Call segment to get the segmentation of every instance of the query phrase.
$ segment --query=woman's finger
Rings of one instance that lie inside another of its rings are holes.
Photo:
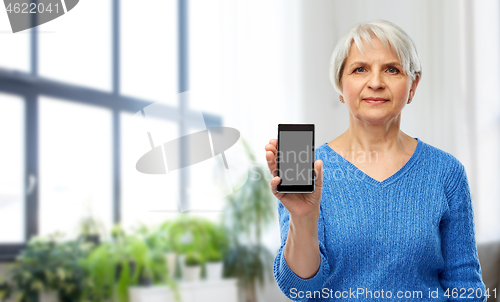
[[[275,154],[270,151],[267,151],[266,154],[266,160],[268,164],[268,167],[270,171],[273,176],[277,176],[277,172],[276,169],[277,167],[276,162],[276,158]]]
[[[276,150],[277,148],[277,139],[271,139],[269,142],[269,144],[273,145]]]
[[[277,176],[276,175],[269,183],[270,188],[271,186],[271,191],[272,191],[274,195],[279,194],[278,191],[278,186],[280,183],[281,179]]]
[[[273,193],[274,194],[278,193],[277,190],[277,185],[279,184],[280,180],[280,178],[278,177],[274,177],[270,182],[270,186],[271,190]]]
[[[271,179],[270,183],[270,187],[272,192],[280,201],[284,194],[282,193],[277,192],[277,186],[281,181],[281,179],[277,176],[272,179]]]
[[[265,146],[265,150],[268,151],[270,151],[276,154],[277,152],[277,151],[276,147],[272,144],[268,144]]]
[[[323,164],[322,160],[316,160],[314,164],[315,176],[315,185],[316,189],[321,188],[322,188],[323,178]]]

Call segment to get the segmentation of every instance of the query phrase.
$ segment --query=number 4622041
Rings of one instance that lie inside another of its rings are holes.
[[[456,298],[465,299],[480,298],[484,296],[488,298],[492,295],[495,299],[496,297],[496,288],[491,291],[491,295],[490,296],[490,291],[488,287],[483,294],[483,289],[479,288],[478,287],[475,291],[472,287],[467,289],[463,288],[458,289],[456,288],[450,289],[448,288],[443,295],[449,298]]]
[[[13,13],[17,14],[21,13],[25,14],[30,13],[30,14],[39,13],[59,13],[59,3],[54,4],[53,8],[51,3],[50,3],[46,6],[45,7],[43,3],[34,4],[36,3],[29,3],[31,4],[25,3],[13,3],[15,4],[10,3],[9,4],[6,9],[8,13]]]

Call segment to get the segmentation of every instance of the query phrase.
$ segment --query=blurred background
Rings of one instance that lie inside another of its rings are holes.
[[[134,127],[133,115],[157,101],[163,110],[154,120],[164,133],[151,139],[157,144],[213,126],[233,127],[241,131],[240,149],[256,174],[267,176],[264,146],[275,137],[278,123],[316,123],[316,146],[329,142],[348,128],[348,113],[329,81],[330,56],[339,38],[354,24],[383,18],[403,28],[414,40],[423,65],[422,77],[413,102],[404,109],[401,128],[406,133],[454,155],[466,166],[475,212],[476,234],[485,281],[490,288],[498,286],[500,274],[500,123],[500,3],[494,0],[423,1],[255,0],[149,0],[140,2],[125,0],[84,0],[62,17],[32,29],[13,34],[5,11],[0,12],[0,142],[0,274],[5,282],[12,271],[46,271],[46,267],[12,266],[15,257],[24,251],[24,259],[32,259],[41,250],[54,257],[68,241],[98,243],[88,249],[72,246],[86,262],[82,266],[95,270],[99,252],[103,259],[117,259],[109,269],[120,267],[111,283],[137,287],[138,292],[149,283],[162,284],[184,296],[182,301],[198,301],[184,292],[203,293],[206,288],[185,287],[184,265],[200,264],[202,279],[207,279],[209,258],[224,262],[224,279],[218,281],[222,292],[232,292],[241,301],[286,301],[269,273],[280,242],[275,199],[267,193],[267,179],[248,180],[242,188],[211,209],[191,207],[189,211],[179,212],[179,201],[194,204],[204,197],[195,194],[200,175],[195,173],[181,173],[167,182],[161,176],[140,174],[135,169],[137,148],[151,149],[147,134],[139,141],[126,134]],[[44,275],[16,282],[29,288],[26,293],[53,291],[59,293],[69,278],[56,271],[59,282]],[[97,301],[99,284],[87,285],[87,279],[73,277],[77,289],[94,288],[90,301]],[[156,253],[176,253],[175,269]],[[134,301],[132,291],[118,291],[126,301]],[[140,253],[133,253],[137,240],[147,244]],[[0,291],[16,291],[0,279]],[[202,111],[205,126],[192,116]],[[59,301],[80,301],[69,297],[60,294]],[[222,255],[210,255],[210,249],[223,251]],[[162,265],[174,276],[166,277]],[[190,97],[178,97],[188,91]]]

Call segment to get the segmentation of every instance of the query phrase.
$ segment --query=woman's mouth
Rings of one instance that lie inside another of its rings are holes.
[[[367,103],[375,105],[380,104],[382,104],[388,101],[387,99],[379,98],[370,98],[372,97],[363,99],[363,101],[367,102]]]

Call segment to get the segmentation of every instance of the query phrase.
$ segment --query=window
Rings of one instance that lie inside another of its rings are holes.
[[[40,181],[39,190],[39,233],[44,236],[58,231],[70,236],[78,232],[75,228],[82,216],[91,216],[96,218],[109,230],[112,224],[113,217],[112,212],[113,201],[112,182],[112,115],[109,109],[70,102],[68,100],[48,98],[41,95],[39,105],[39,136],[40,148],[39,175]]]
[[[4,46],[8,45],[8,47],[0,47],[0,69],[11,69],[25,72],[29,72],[31,63],[29,47],[30,39],[30,31],[20,32],[17,34],[11,34],[11,28],[6,13],[2,12],[2,18],[0,18],[0,35],[2,43]]]
[[[140,3],[133,1],[122,1],[120,5],[121,34],[120,39],[120,70],[120,92],[125,95],[155,101],[161,101],[170,105],[178,106],[176,99],[172,98],[178,91],[178,78],[177,49],[176,43],[178,31],[177,5],[176,1],[151,0],[146,3]]]
[[[120,118],[121,122],[121,145],[122,159],[121,163],[122,187],[121,217],[122,225],[126,228],[136,225],[138,221],[148,221],[148,223],[159,223],[164,220],[163,215],[157,213],[174,213],[178,212],[179,187],[178,178],[169,178],[168,175],[150,175],[138,173],[134,163],[143,155],[151,149],[147,132],[142,129],[137,116],[127,113],[122,113]],[[157,146],[178,137],[179,131],[178,123],[153,118],[147,120],[155,124],[155,129],[163,129],[163,133],[150,132],[154,146]]]
[[[4,243],[19,244],[24,242],[25,238],[25,209],[24,186],[23,187],[25,177],[24,173],[25,169],[24,152],[25,148],[24,139],[24,121],[25,105],[24,101],[21,97],[7,94],[0,93],[0,101],[2,105],[2,113],[0,119],[0,140],[2,143],[0,154],[0,184],[0,231],[0,244]]]
[[[77,6],[66,14],[50,22],[40,25],[37,29],[39,41],[38,49],[39,71],[40,76],[72,84],[108,91],[112,91],[112,68],[111,64],[112,46],[112,31],[110,19],[111,13],[111,0],[91,0],[79,2]]]
[[[160,177],[139,179],[132,163],[137,161],[142,151],[151,148],[151,142],[158,145],[187,134],[194,127],[199,127],[199,122],[185,100],[175,94],[188,90],[187,7],[183,1],[154,1],[147,7],[117,0],[89,0],[80,3],[68,14],[40,26],[19,33],[2,35],[2,41],[12,47],[0,49],[0,95],[4,116],[0,121],[0,138],[7,148],[2,148],[0,162],[0,229],[9,231],[0,233],[0,258],[12,260],[32,236],[62,231],[70,237],[76,234],[79,221],[85,215],[93,215],[106,226],[120,222],[127,228],[138,221],[159,222],[178,213],[178,204],[189,199],[186,190],[190,176],[184,172],[176,179],[167,183]],[[153,120],[164,129],[164,133],[154,133],[150,141],[146,132],[136,141],[127,134],[134,131],[133,115],[154,102],[159,102],[161,110],[153,114]],[[207,125],[222,126],[222,118],[213,112],[203,116]],[[10,32],[9,24],[2,18],[1,31]],[[153,215],[156,210],[164,214]]]

